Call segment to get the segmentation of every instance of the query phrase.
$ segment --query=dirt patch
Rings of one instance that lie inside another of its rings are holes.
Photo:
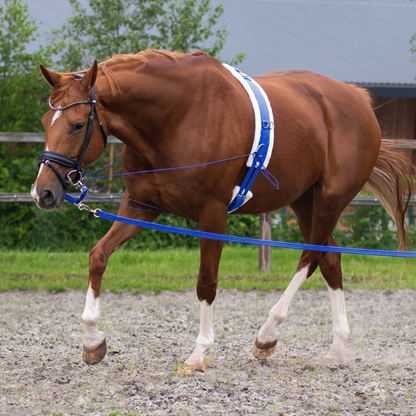
[[[251,356],[252,343],[271,306],[280,298],[281,292],[264,293],[258,292],[241,293],[233,290],[220,290],[216,301],[214,313],[216,342],[209,357],[209,367],[206,373],[198,373],[191,376],[177,375],[176,370],[192,351],[199,326],[198,305],[194,292],[130,295],[103,294],[101,304],[101,329],[107,333],[109,352],[103,363],[96,366],[87,366],[81,362],[81,348],[83,329],[81,318],[85,297],[84,292],[48,293],[16,292],[0,294],[0,415],[203,415],[416,415],[416,291],[407,290],[391,292],[375,291],[354,291],[345,293],[352,336],[348,344],[348,362],[342,365],[324,365],[320,360],[328,350],[332,339],[332,328],[328,297],[325,291],[301,291],[296,295],[286,322],[282,324],[276,353],[262,364]]]

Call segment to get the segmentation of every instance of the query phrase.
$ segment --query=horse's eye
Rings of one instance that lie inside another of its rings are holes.
[[[85,123],[77,123],[73,125],[72,130],[74,132],[79,132],[84,129]]]

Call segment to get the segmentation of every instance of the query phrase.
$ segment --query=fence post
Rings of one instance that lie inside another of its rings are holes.
[[[416,214],[414,208],[412,204],[412,202],[410,202],[408,209],[409,225],[416,225]]]
[[[266,240],[271,240],[271,212],[267,212],[263,214],[260,214],[259,223],[259,238]],[[269,272],[271,265],[271,246],[259,246],[259,268],[261,271],[265,271]]]

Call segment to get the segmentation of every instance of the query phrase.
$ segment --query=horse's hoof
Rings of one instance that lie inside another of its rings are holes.
[[[196,372],[205,372],[205,367],[197,364],[188,364],[185,362],[178,370],[178,374],[185,375],[191,375]]]
[[[343,356],[339,355],[338,355],[329,354],[325,356],[323,360],[323,364],[332,365],[338,365],[344,363],[344,361],[345,361]]]
[[[100,363],[102,361],[106,354],[107,348],[106,339],[104,338],[102,342],[95,347],[90,348],[83,345],[83,359],[86,364],[92,365]]]
[[[257,358],[257,359],[264,360],[274,353],[277,347],[277,339],[276,341],[268,342],[264,343],[260,342],[256,339],[255,343],[253,347],[252,352],[253,356]]]

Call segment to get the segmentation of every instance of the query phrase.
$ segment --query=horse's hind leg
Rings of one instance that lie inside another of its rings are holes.
[[[267,358],[276,350],[277,340],[277,328],[286,318],[289,306],[300,287],[307,278],[308,274],[308,264],[306,266],[298,270],[291,282],[276,305],[270,310],[268,318],[265,324],[261,328],[253,347],[252,354],[257,358],[262,360]]]
[[[310,251],[304,251],[299,262],[297,272],[278,303],[273,307],[266,322],[260,330],[253,351],[253,355],[263,360],[273,353],[276,347],[278,325],[285,320],[288,308],[295,294],[302,284],[315,270],[318,264],[328,285],[330,297],[334,329],[334,341],[327,358],[336,361],[343,361],[343,351],[349,332],[342,286],[342,274],[340,262],[340,253],[325,253]],[[291,205],[298,217],[299,225],[306,242],[311,244],[336,246],[335,242],[331,235],[334,228],[344,207],[343,203],[330,203],[335,199],[327,197],[321,193],[310,193],[305,195],[298,201]]]
[[[143,228],[132,225],[125,224],[120,222],[114,222],[111,228],[90,253],[89,268],[89,282],[84,312],[83,311],[82,318],[85,324],[85,332],[83,342],[83,360],[88,364],[97,364],[105,357],[106,351],[106,341],[105,336],[102,332],[98,330],[98,322],[100,315],[99,300],[102,278],[107,266],[108,260],[111,255],[118,247],[126,242],[136,235]],[[119,208],[118,215],[126,216],[132,218],[147,221],[154,221],[159,214],[157,213],[134,210],[128,208],[137,208],[137,205],[129,201],[127,206]]]
[[[323,276],[326,281],[329,294],[333,325],[333,342],[330,350],[325,357],[327,361],[338,362],[344,361],[344,349],[350,333],[347,316],[343,286],[343,278],[341,264],[341,254],[333,252],[310,252],[305,252],[302,257],[309,258],[313,267],[310,271],[310,276],[318,264]],[[313,217],[311,225],[311,235],[306,241],[311,244],[323,244],[322,241],[325,231],[332,233],[343,209],[344,204],[340,204],[332,213],[321,203],[318,198],[318,203],[315,204]],[[337,245],[331,233],[324,244],[328,246],[336,247]],[[304,213],[297,212],[304,220],[308,218]],[[317,238],[320,234],[321,238]]]
[[[286,318],[289,307],[295,295],[308,276],[309,264],[302,262],[302,257],[298,265],[297,271],[295,275],[278,302],[273,307],[270,311],[267,321],[261,328],[252,350],[252,354],[259,359],[265,359],[271,355],[276,349],[278,334],[278,327]],[[306,242],[309,241],[311,230],[313,210],[313,193],[306,193],[297,201],[292,206],[298,218],[298,223],[301,231]]]
[[[341,253],[323,253],[319,266],[323,276],[327,283],[332,315],[333,327],[333,340],[331,348],[325,358],[328,361],[341,362],[345,360],[344,352],[346,343],[350,334],[346,309],[345,300],[342,282]],[[330,237],[327,245],[333,246],[337,246],[333,237]]]

